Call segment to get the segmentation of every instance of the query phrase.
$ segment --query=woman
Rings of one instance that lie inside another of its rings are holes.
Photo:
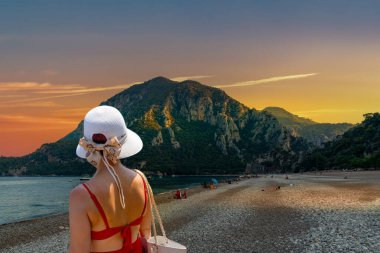
[[[143,252],[143,246],[142,237],[149,238],[151,234],[150,228],[151,220],[151,207],[147,198],[146,186],[141,174],[127,168],[121,164],[120,159],[131,156],[139,152],[143,146],[141,138],[134,132],[127,128],[123,116],[115,107],[102,105],[94,108],[87,113],[84,120],[84,137],[80,139],[76,152],[79,157],[87,159],[96,169],[96,173],[88,182],[79,185],[71,191],[69,203],[70,235],[69,253],[107,252],[112,253]]]

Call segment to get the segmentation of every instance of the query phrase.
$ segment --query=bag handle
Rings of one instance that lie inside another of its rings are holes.
[[[166,235],[165,229],[164,229],[161,217],[159,213],[157,205],[155,201],[152,189],[147,179],[143,173],[139,170],[135,169],[135,172],[139,174],[143,179],[144,180],[147,187],[148,192],[148,196],[149,202],[153,208],[152,211],[152,221],[154,236],[155,240],[155,244],[157,244],[157,233],[155,221],[154,212],[156,213],[158,224],[159,222],[160,229],[162,233],[164,238],[165,238],[167,243],[168,243],[168,239]]]

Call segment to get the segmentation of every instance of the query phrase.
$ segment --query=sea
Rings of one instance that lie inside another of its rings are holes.
[[[77,185],[83,182],[80,177],[68,177],[58,176],[56,177],[0,177],[0,224],[4,224],[57,214],[67,212],[68,210],[68,204],[69,192]],[[232,178],[237,176],[164,176],[150,178],[149,181],[155,194],[161,193],[177,189],[191,188],[199,185],[204,182],[210,182],[212,178],[219,180]]]

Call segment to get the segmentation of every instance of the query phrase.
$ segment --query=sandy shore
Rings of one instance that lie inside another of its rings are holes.
[[[285,175],[265,176],[249,179],[230,185],[225,184],[215,190],[192,189],[187,200],[170,200],[168,195],[161,195],[157,198],[164,223],[169,238],[188,246],[188,252],[379,252],[380,246],[380,171],[378,172],[352,172],[348,173],[338,172],[314,173],[289,175],[289,179],[285,179]],[[45,218],[0,226],[0,252],[66,252],[69,238],[67,213]]]

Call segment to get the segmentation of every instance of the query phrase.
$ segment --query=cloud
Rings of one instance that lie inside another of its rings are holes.
[[[353,112],[358,112],[362,110],[352,109],[342,109],[326,108],[326,109],[308,110],[304,111],[300,111],[294,112],[294,113],[302,115],[303,114],[311,114],[328,113],[336,113]]]
[[[235,83],[227,85],[219,85],[213,86],[211,87],[222,88],[240,87],[247,86],[253,86],[266,83],[282,81],[287,80],[297,79],[304,78],[312,76],[317,75],[317,73],[310,73],[306,74],[290,75],[284,76],[280,76],[263,79],[255,80],[240,82]]]
[[[55,125],[62,124],[71,125],[79,123],[76,121],[71,121],[63,118],[57,117],[39,117],[24,115],[0,115],[0,124],[16,124],[14,123],[23,124],[45,124],[50,124]]]
[[[69,119],[78,118],[84,118],[85,114],[92,108],[88,107],[83,107],[81,108],[70,108],[55,110],[54,113],[56,116],[64,118],[71,118]]]
[[[44,94],[68,94],[81,93],[98,92],[112,90],[123,89],[128,88],[132,85],[136,84],[138,83],[129,83],[131,84],[127,84],[112,86],[104,87],[86,88],[66,90],[58,90],[60,89],[55,90],[51,90],[37,91],[33,93]]]
[[[27,82],[1,82],[0,85],[0,91],[15,91],[36,90],[63,90],[80,89],[85,87],[81,85],[55,85],[48,83]]]
[[[55,110],[51,112],[51,116],[37,116],[21,114],[22,115],[0,115],[0,125],[1,129],[7,132],[23,132],[27,131],[32,132],[38,132],[52,130],[59,130],[66,129],[77,126],[78,122],[83,119],[85,115],[91,108],[70,108]]]
[[[16,103],[19,103],[33,101],[37,101],[49,99],[54,98],[60,98],[65,97],[76,96],[88,94],[89,93],[77,93],[79,94],[74,94],[58,95],[54,96],[40,97],[30,98],[18,100],[8,101],[5,102],[0,104],[1,105]]]
[[[13,94],[9,95],[0,95],[0,98],[7,98],[22,97],[26,97],[26,95],[20,95]]]
[[[181,82],[187,80],[192,80],[201,79],[210,78],[214,76],[208,75],[198,75],[200,76],[195,76],[177,77],[169,78],[174,81]]]
[[[128,88],[133,85],[141,83],[142,82],[135,82],[126,84],[101,87],[92,87],[92,88],[81,85],[63,85],[47,83],[27,82],[12,82],[4,83],[0,83],[0,91],[29,91],[33,94],[58,94],[53,96],[39,97],[35,97],[10,101],[6,101],[0,104],[1,105],[17,103],[22,103],[34,101],[38,101],[56,98],[85,95],[94,92],[100,92],[112,90],[120,90]],[[308,74],[293,75],[274,77],[264,79],[242,82],[235,83],[228,85],[217,85],[211,87],[226,88],[256,85],[266,83],[294,79],[304,78],[318,74],[316,73],[310,73]],[[178,81],[182,81],[192,79],[198,79],[214,77],[210,75],[199,75],[197,76],[184,76],[170,78],[171,80]],[[9,97],[13,95],[5,95]]]
[[[0,104],[24,103],[25,102],[47,100],[47,99],[58,98],[76,96],[84,95],[88,94],[92,92],[99,92],[111,90],[116,90],[125,89],[137,83],[138,82],[114,86],[89,88],[81,85],[55,85],[48,83],[24,82],[15,82],[13,83],[0,83],[0,91],[17,92],[25,91],[32,95],[35,94],[58,94],[53,96],[37,97],[31,97],[24,99],[10,101],[6,101]],[[13,95],[5,95],[10,97]]]
[[[64,89],[66,90],[53,89],[38,91],[37,91],[33,93],[44,94],[69,94],[80,93],[99,92],[113,90],[120,90],[128,88],[133,85],[138,84],[143,82],[135,82],[126,84],[119,85],[100,87],[87,88],[73,89]],[[188,76],[186,77],[177,77],[171,78],[171,80],[176,81],[182,81],[192,79],[199,79],[211,77],[213,76]]]
[[[41,131],[46,131],[63,130],[67,130],[69,126],[60,124],[60,125],[55,126],[49,125],[44,125],[32,128],[30,127],[24,127],[22,126],[16,127],[13,125],[12,125],[8,127],[3,127],[2,125],[2,131],[4,132],[13,133],[17,132],[15,133],[21,132],[19,133],[23,134],[26,132],[30,132],[41,133]]]
[[[23,107],[27,108],[34,107],[46,107],[50,108],[53,107],[64,106],[55,102],[49,101],[45,101],[47,102],[32,102],[20,103],[0,104],[0,108],[5,108],[3,107],[9,108],[14,107],[12,108]]]
[[[136,82],[118,85],[110,86],[92,87],[88,87],[81,85],[62,85],[47,83],[25,82],[12,82],[10,83],[0,83],[0,91],[23,91],[28,90],[35,94],[68,94],[66,96],[70,96],[69,94],[72,94],[72,96],[78,95],[82,95],[94,92],[100,92],[112,90],[120,90],[128,88],[133,85],[138,84],[143,82]],[[176,81],[180,81],[192,79],[198,79],[211,77],[213,76],[188,76],[186,77],[175,77],[170,79]],[[19,100],[22,102],[30,101],[41,100],[52,98],[56,98],[57,96],[53,97],[32,98],[27,100]],[[14,102],[19,102],[19,101],[11,101]]]
[[[50,87],[52,85],[49,83],[45,83],[27,82],[10,82],[8,83],[0,83],[0,90],[3,91],[11,91],[15,90],[15,91],[19,90],[32,89],[45,89]]]

